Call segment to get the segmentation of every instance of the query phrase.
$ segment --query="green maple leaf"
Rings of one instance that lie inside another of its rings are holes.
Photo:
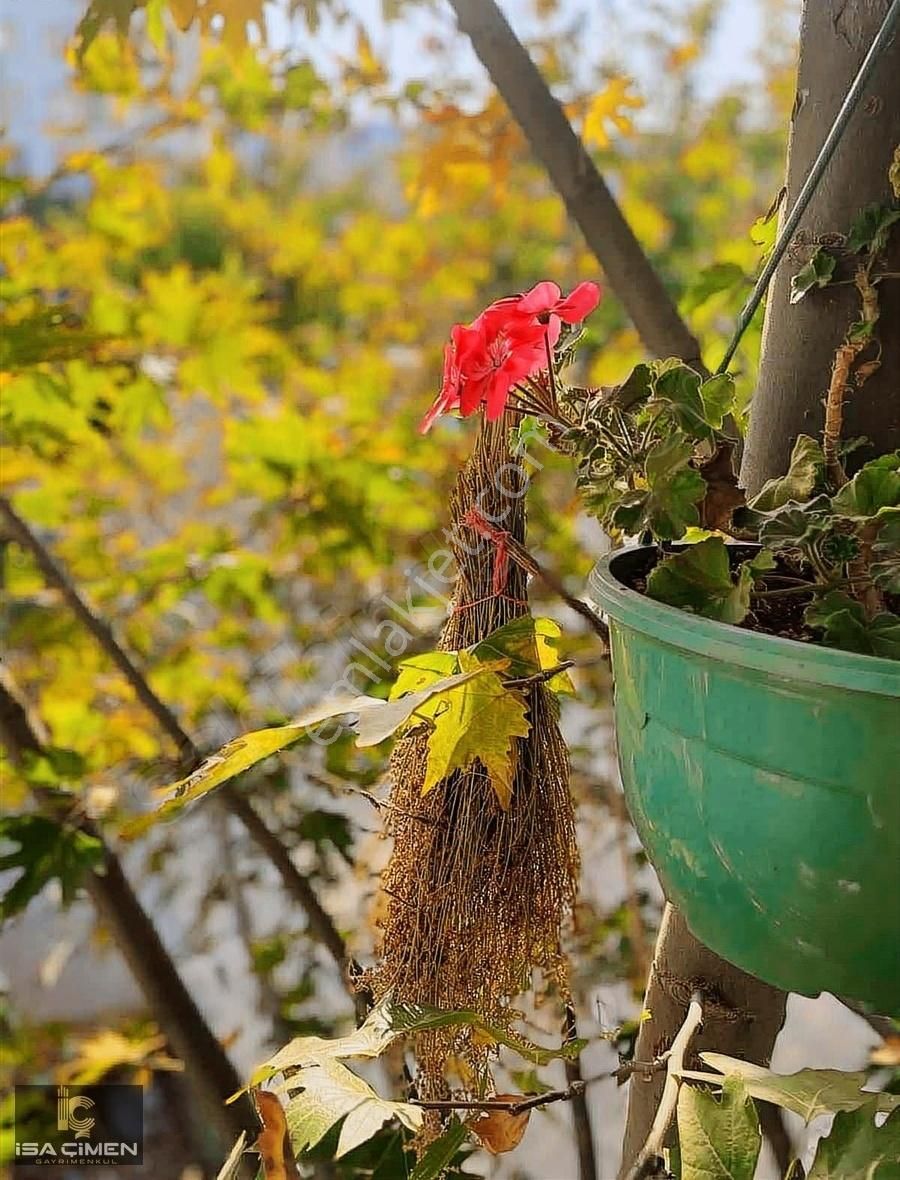
[[[21,870],[20,874],[0,897],[0,919],[5,920],[24,910],[29,901],[55,878],[60,882],[64,906],[72,901],[82,878],[87,871],[101,864],[104,855],[102,842],[99,838],[77,828],[64,825],[38,815],[24,814],[0,818],[0,847],[12,846],[11,850],[0,852],[0,871]]]
[[[464,769],[477,759],[484,765],[501,806],[505,809],[510,805],[515,767],[514,739],[527,736],[530,728],[524,700],[520,693],[506,689],[496,671],[484,669],[462,684],[433,696],[419,714],[426,713],[433,725],[428,741],[428,760],[422,790],[423,796],[454,771]],[[482,667],[475,657],[465,651],[458,653],[462,672],[474,671]]]

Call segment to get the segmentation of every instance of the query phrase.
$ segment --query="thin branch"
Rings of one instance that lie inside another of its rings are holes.
[[[58,590],[66,603],[131,685],[137,697],[177,748],[180,766],[186,774],[192,771],[203,761],[200,749],[181,725],[172,711],[152,689],[146,677],[116,637],[108,623],[93,610],[66,572],[28,525],[16,512],[7,497],[0,497],[0,512],[13,539],[32,554],[47,583]],[[243,823],[252,839],[272,862],[279,874],[286,891],[305,911],[311,936],[328,950],[338,967],[347,992],[357,1005],[357,1015],[365,1016],[360,1007],[360,999],[349,976],[350,959],[343,939],[306,878],[294,864],[290,850],[269,827],[243,795],[228,784],[218,791],[222,805]]]
[[[71,610],[107,653],[131,686],[140,702],[156,720],[160,727],[175,744],[182,762],[195,764],[202,760],[200,751],[180,725],[174,714],[153,691],[144,676],[116,638],[108,624],[94,612],[76,588],[67,574],[28,525],[16,512],[7,497],[0,497],[0,509],[12,538],[31,553],[46,582],[57,589]]]
[[[572,1122],[576,1146],[579,1170],[579,1180],[595,1180],[598,1174],[591,1119],[585,1093],[585,1083],[582,1072],[580,1055],[572,1059],[566,1059],[564,1065],[566,1078],[572,1095]],[[567,1004],[565,1012],[565,1036],[567,1043],[577,1040],[577,1027],[575,1010],[571,1004]]]
[[[665,1139],[676,1111],[684,1064],[684,1059],[695,1034],[702,1024],[703,1012],[701,994],[695,990],[692,994],[685,1019],[672,1044],[667,1061],[666,1081],[660,1102],[648,1136],[627,1175],[627,1180],[636,1180],[644,1174],[645,1165],[661,1155]]]
[[[156,929],[129,882],[119,859],[90,818],[74,813],[67,800],[46,789],[32,788],[32,794],[43,812],[62,822],[74,823],[81,831],[102,843],[102,862],[86,876],[86,888],[97,912],[110,930],[148,1005],[175,1054],[183,1060],[200,1108],[228,1142],[255,1121],[246,1098],[226,1106],[226,1099],[241,1087],[240,1078],[221,1044],[207,1024],[179,974]],[[48,741],[40,723],[29,713],[6,669],[0,666],[0,739],[14,765],[22,765],[30,756],[42,754]]]
[[[588,1078],[573,1080],[566,1089],[549,1091],[541,1095],[527,1096],[518,1101],[514,1099],[502,1100],[493,1099],[481,1100],[421,1100],[413,1098],[407,1100],[420,1108],[450,1111],[457,1110],[502,1110],[514,1115],[549,1103],[574,1099],[583,1093],[587,1086],[603,1081],[614,1079],[620,1082],[635,1074],[649,1075],[666,1068],[669,1054],[649,1062],[633,1061],[622,1062],[617,1068]]]
[[[694,367],[702,367],[699,345],[680,316],[669,293],[622,214],[609,189],[526,49],[522,45],[494,0],[450,0],[461,30],[469,36],[475,51],[575,221],[648,350],[657,356],[678,356]]]
[[[586,1083],[578,1080],[563,1090],[556,1090],[526,1098],[520,1101],[494,1100],[428,1100],[408,1099],[409,1103],[424,1109],[450,1112],[454,1110],[489,1111],[502,1111],[514,1116],[539,1107],[560,1101],[570,1101],[577,1095],[583,1093]]]
[[[502,681],[505,688],[523,688],[547,682],[562,673],[575,666],[575,660],[566,660],[552,667],[522,678]]]

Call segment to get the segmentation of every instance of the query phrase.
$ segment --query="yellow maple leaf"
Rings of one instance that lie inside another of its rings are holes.
[[[510,805],[515,768],[515,738],[527,736],[530,728],[522,695],[505,687],[496,671],[485,669],[463,684],[436,695],[428,703],[428,716],[434,727],[428,737],[428,758],[422,790],[423,796],[455,770],[469,767],[477,758],[486,769],[500,804],[506,810]],[[468,652],[459,652],[459,661],[462,672],[475,671],[482,665]]]
[[[140,1034],[130,1035],[111,1029],[106,1029],[76,1041],[76,1057],[57,1066],[56,1074],[58,1082],[85,1085],[95,1085],[114,1070],[131,1069],[134,1076],[140,1076],[149,1071],[179,1071],[183,1069],[183,1063],[166,1053],[166,1036],[152,1033],[146,1036]]]
[[[633,121],[626,111],[641,109],[645,104],[640,96],[628,93],[632,85],[632,80],[625,76],[615,76],[590,102],[585,116],[582,133],[585,143],[602,149],[608,147],[611,142],[608,126],[611,124],[619,133],[626,136],[633,134],[634,128]]]
[[[696,41],[691,40],[673,47],[667,56],[667,64],[669,68],[676,71],[683,68],[698,57],[700,53],[700,47]]]

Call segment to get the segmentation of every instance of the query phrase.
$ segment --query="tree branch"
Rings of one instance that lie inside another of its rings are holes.
[[[685,1019],[674,1040],[667,1060],[667,1067],[663,1093],[647,1138],[626,1175],[626,1180],[636,1180],[645,1173],[645,1166],[661,1155],[665,1139],[676,1112],[685,1055],[695,1034],[703,1022],[703,1008],[700,993],[695,990],[692,994]]]
[[[225,1101],[241,1087],[240,1077],[186,988],[153,923],[132,888],[118,858],[93,822],[82,815],[75,820],[79,829],[102,843],[102,863],[87,875],[85,886],[99,916],[110,929],[151,1011],[176,1055],[184,1061],[188,1077],[207,1120],[220,1132],[225,1146],[244,1129],[256,1125],[249,1101],[244,1097],[229,1106]],[[21,766],[30,754],[42,754],[47,743],[40,723],[30,716],[6,670],[0,666],[0,738],[14,764]],[[52,791],[32,788],[32,793],[44,812],[60,819],[60,800]],[[73,822],[71,811],[66,804],[65,821]]]
[[[459,1110],[482,1111],[502,1111],[514,1116],[522,1114],[535,1108],[560,1101],[569,1101],[583,1092],[586,1082],[580,1081],[570,1084],[565,1090],[556,1090],[525,1098],[520,1101],[496,1100],[428,1100],[408,1099],[410,1104],[428,1110],[448,1111]]]
[[[597,1180],[598,1174],[596,1156],[593,1139],[593,1130],[585,1092],[585,1083],[582,1072],[580,1055],[573,1059],[565,1061],[565,1073],[571,1094],[572,1108],[572,1121],[579,1167],[579,1180]],[[573,1006],[567,1004],[565,1018],[565,1037],[567,1041],[577,1040],[576,1014]]]
[[[450,0],[461,30],[468,35],[477,54],[551,180],[607,276],[611,286],[633,322],[647,350],[658,356],[677,356],[704,372],[698,342],[684,323],[666,289],[623,216],[610,191],[528,53],[493,0]]]
[[[47,583],[57,589],[72,611],[124,676],[137,697],[177,748],[180,767],[187,775],[203,761],[201,751],[170,709],[153,690],[146,677],[116,637],[110,625],[93,610],[66,572],[28,525],[16,512],[7,497],[0,497],[0,512],[13,539],[32,554]],[[354,988],[350,975],[351,962],[343,939],[306,878],[295,866],[289,849],[269,827],[244,796],[228,784],[217,792],[222,805],[245,826],[251,838],[274,865],[288,894],[305,912],[310,933],[329,953],[338,967],[344,986],[357,1007],[357,1015],[365,1016],[364,1001]]]
[[[715,955],[692,936],[681,914],[672,905],[665,905],[643,1007],[651,1014],[642,1021],[635,1048],[636,1058],[649,1061],[664,1054],[680,1026],[694,990],[703,997],[704,1025],[696,1040],[696,1050],[709,1049],[767,1064],[785,1016],[786,994],[753,977]],[[635,1074],[630,1083],[620,1176],[627,1176],[648,1136],[665,1087],[656,1076]]]

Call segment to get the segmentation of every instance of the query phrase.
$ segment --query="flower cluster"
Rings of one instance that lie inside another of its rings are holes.
[[[582,282],[564,299],[556,283],[543,281],[524,294],[501,299],[492,304],[470,325],[457,324],[452,329],[450,341],[445,348],[442,386],[437,398],[419,426],[424,434],[440,415],[457,409],[464,418],[484,405],[487,419],[492,422],[503,414],[510,391],[519,383],[547,366],[560,334],[562,323],[578,324],[595,309],[600,299],[600,290],[594,282]]]

